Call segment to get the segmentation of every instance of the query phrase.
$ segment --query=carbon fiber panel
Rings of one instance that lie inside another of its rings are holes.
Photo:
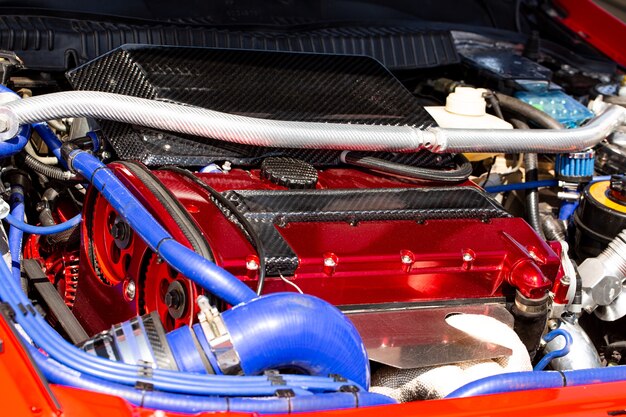
[[[224,112],[278,120],[351,123],[404,124],[426,127],[434,125],[434,121],[407,90],[379,63],[369,57],[217,49],[157,47],[142,45],[127,45],[67,74],[75,89],[112,92],[158,100],[171,101],[202,107]],[[201,165],[226,159],[237,164],[252,164],[267,156],[284,155],[304,160],[316,165],[333,165],[338,163],[339,152],[330,151],[260,148],[176,135],[118,123],[102,122],[104,132],[121,159],[139,159],[147,165]],[[426,152],[413,156],[409,163],[422,166],[450,166],[450,157],[431,158]]]
[[[293,275],[298,265],[298,257],[277,229],[293,222],[343,222],[354,223],[370,221],[411,220],[419,222],[444,219],[474,219],[485,220],[496,218],[511,217],[499,204],[483,191],[472,187],[443,187],[438,188],[382,189],[358,190],[316,190],[264,191],[252,190],[230,191],[223,193],[247,219],[258,234],[266,250],[267,274],[272,275]]]

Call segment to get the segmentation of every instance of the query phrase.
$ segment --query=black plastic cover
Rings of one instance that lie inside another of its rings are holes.
[[[151,99],[182,103],[224,112],[268,119],[344,123],[411,125],[426,127],[435,125],[434,120],[396,78],[376,60],[361,56],[252,51],[228,49],[160,47],[141,45],[126,45],[68,73],[68,78],[75,89],[112,92]],[[284,155],[304,160],[315,165],[333,165],[338,163],[339,152],[327,151],[262,148],[172,134],[118,123],[102,122],[103,131],[120,158],[141,160],[147,165],[203,165],[219,160],[228,160],[237,164],[252,164],[267,156]],[[428,159],[438,164],[450,163],[449,158],[431,159],[417,154],[413,162]]]
[[[346,222],[350,223],[370,221],[408,220],[421,221],[447,219],[474,219],[485,220],[511,216],[498,203],[482,190],[472,187],[433,187],[427,188],[350,190],[301,190],[277,191],[255,190],[228,191],[223,193],[249,222],[263,243],[266,253],[266,265],[268,275],[293,274],[298,266],[298,257],[275,227],[283,227],[292,222]]]
[[[18,15],[0,15],[0,49],[14,51],[24,62],[27,68],[39,70],[64,71],[85,63],[124,44],[131,43],[158,45],[208,47],[297,52],[306,52],[363,55],[373,57],[393,70],[426,68],[458,63],[459,59],[450,30],[417,28],[409,25],[384,27],[364,26],[313,29],[288,27],[284,30],[278,29],[229,29],[201,24],[168,22],[132,21],[120,22],[102,17],[90,19],[38,16],[28,16],[24,13]]]

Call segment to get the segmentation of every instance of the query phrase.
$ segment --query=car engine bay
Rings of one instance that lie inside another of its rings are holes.
[[[254,41],[230,48],[223,45],[177,46],[120,42],[121,46],[48,69],[30,69],[18,51],[1,51],[0,122],[2,253],[0,294],[2,319],[14,324],[35,364],[49,382],[118,396],[143,407],[176,412],[225,411],[280,413],[341,409],[626,380],[626,294],[622,294],[626,276],[626,78],[613,62],[579,57],[531,35],[525,44],[468,31],[356,28],[311,30],[275,41],[282,47],[253,47]]]

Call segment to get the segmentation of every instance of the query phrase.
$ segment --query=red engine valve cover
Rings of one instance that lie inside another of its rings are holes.
[[[201,184],[178,172],[166,170],[153,171],[153,176],[181,204],[208,245],[217,264],[234,274],[255,290],[258,285],[258,254],[233,215],[208,192],[203,183],[219,192],[245,216],[263,243],[266,251],[267,271],[263,293],[297,290],[289,281],[305,292],[341,306],[389,303],[433,303],[446,300],[496,299],[513,294],[516,288],[529,297],[541,297],[557,277],[560,265],[559,256],[532,229],[523,219],[510,217],[489,197],[470,183],[454,187],[422,187],[391,177],[384,177],[348,169],[330,169],[319,173],[316,190],[290,190],[261,178],[258,171],[234,170],[225,174],[194,174]],[[168,329],[189,323],[196,315],[194,300],[200,290],[165,264],[126,226],[103,198],[91,189],[86,201],[79,283],[74,312],[89,332],[101,331],[132,316],[157,309]],[[124,165],[116,163],[110,167],[178,240],[194,247],[154,190]]]

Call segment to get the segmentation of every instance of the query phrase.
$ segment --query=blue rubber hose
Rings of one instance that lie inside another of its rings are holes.
[[[268,369],[278,369],[289,366],[294,367],[314,375],[327,375],[335,373],[355,382],[364,388],[369,389],[370,370],[367,352],[356,329],[346,316],[333,306],[313,296],[289,293],[278,293],[265,296],[225,311],[222,315],[245,374],[253,375]]]
[[[11,229],[15,228],[20,230],[25,233],[41,235],[49,235],[59,233],[68,230],[81,223],[82,218],[81,213],[64,222],[51,226],[36,226],[28,224],[22,221],[16,215],[10,214],[5,217],[6,221],[12,226]],[[23,211],[22,216],[23,218]]]
[[[5,141],[0,142],[0,158],[4,158],[12,156],[22,151],[25,146],[30,138],[31,130],[30,126],[27,125],[20,128],[17,135],[13,138]]]
[[[565,356],[570,352],[570,348],[573,342],[572,335],[571,337],[570,333],[563,329],[554,329],[542,338],[546,342],[551,342],[555,338],[559,336],[563,337],[565,342],[564,347],[560,349],[552,351],[548,353],[537,363],[533,369],[535,371],[540,371],[544,370],[546,366],[548,366],[553,359],[559,358]]]
[[[39,135],[48,148],[52,153],[58,159],[59,163],[64,169],[68,168],[66,161],[62,158],[61,151],[61,143],[57,136],[45,122],[37,123],[31,125],[34,129]]]
[[[139,236],[167,263],[183,275],[197,284],[201,287],[232,305],[252,300],[257,297],[256,293],[233,275],[176,241],[171,236],[127,189],[109,168],[92,155],[82,151],[78,150],[71,153],[70,157],[72,167],[92,184]]]
[[[0,141],[0,158],[4,158],[12,156],[22,151],[28,141],[30,137],[31,131],[31,125],[26,125],[19,128],[18,133],[15,137],[5,141]],[[4,85],[0,84],[0,93],[10,93],[20,100],[20,96],[10,89]]]
[[[470,383],[449,394],[446,398],[455,398],[504,393],[527,390],[557,388],[567,386],[576,386],[592,384],[622,381],[626,380],[626,366],[612,366],[614,367],[596,368],[567,371],[536,371],[512,373],[491,376]]]
[[[288,293],[278,293],[265,296],[237,306],[223,313],[222,318],[230,335],[234,349],[237,353],[244,374],[251,375],[258,374],[269,369],[297,369],[313,375],[327,376],[334,373],[354,382],[361,387],[368,388],[369,378],[369,363],[366,351],[358,333],[352,324],[338,309],[313,296]],[[189,328],[180,328],[168,334],[168,339],[174,358],[183,368],[201,372],[204,367],[202,359],[192,343]],[[204,351],[216,372],[221,372],[217,360],[208,345],[200,324],[195,324],[193,328]],[[286,334],[285,328],[291,329]]]
[[[537,181],[518,183],[514,183],[489,187],[485,187],[485,191],[489,193],[499,193],[517,190],[525,190],[529,189],[547,187],[551,187],[558,186],[558,180],[541,180]]]
[[[555,187],[559,185],[559,180],[550,179],[548,180],[541,180],[532,182],[516,183],[507,184],[487,187],[484,188],[486,192],[494,194],[499,193],[518,190],[525,190],[534,188]],[[601,181],[606,181],[610,180],[610,176],[599,176],[592,179],[591,183]]]
[[[21,260],[23,237],[23,231],[15,226],[11,226],[9,232],[8,240],[9,244],[9,249],[11,254],[12,272],[14,282],[18,283],[21,287]],[[10,202],[11,208],[11,215],[18,219],[23,219],[25,211],[24,204],[24,191],[22,187],[14,184],[11,188]]]
[[[120,381],[132,386],[136,381],[138,368],[135,366],[114,362],[91,356],[69,344],[50,328],[31,306],[31,310],[35,314],[18,315],[18,321],[36,343],[53,356],[70,367],[116,382]],[[154,373],[153,380],[155,387],[175,392],[192,392],[200,394],[212,393],[217,383],[224,386],[230,383],[235,384],[240,387],[249,383],[268,382],[267,378],[261,377],[224,377],[208,376],[204,378],[200,375],[186,374],[184,377],[177,372],[157,369]],[[318,388],[323,389],[333,388],[338,389],[341,385],[329,379],[304,376],[284,375],[283,379],[289,384],[304,385],[314,390]],[[0,296],[7,301],[14,300],[11,304],[16,311],[22,310],[31,305],[24,294],[9,281],[9,285],[0,287]],[[9,297],[4,291],[9,290]],[[0,265],[0,271],[4,268]]]
[[[204,397],[173,394],[156,391],[145,391],[113,383],[107,383],[95,378],[70,372],[56,364],[31,347],[31,354],[43,373],[50,382],[104,393],[121,397],[136,405],[156,409],[163,409],[176,412],[195,413],[206,411],[223,411],[267,413],[283,413],[330,410],[379,405],[396,404],[394,400],[383,395],[365,392],[349,393],[327,393],[315,395],[304,395],[292,397],[270,397],[248,398],[234,397],[230,398],[220,397]]]

